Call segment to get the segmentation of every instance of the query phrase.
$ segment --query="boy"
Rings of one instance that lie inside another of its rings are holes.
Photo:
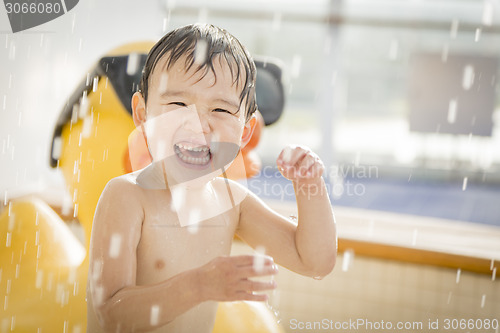
[[[218,301],[265,301],[268,297],[261,292],[276,288],[276,282],[251,279],[277,274],[277,268],[272,258],[279,264],[304,275],[315,277],[326,276],[334,267],[336,256],[336,229],[331,207],[322,175],[324,167],[317,155],[304,146],[287,146],[278,157],[277,164],[282,174],[294,184],[299,214],[298,225],[275,213],[254,195],[237,183],[219,177],[250,138],[255,121],[255,66],[248,52],[234,37],[224,30],[210,25],[189,25],[168,33],[150,51],[144,70],[139,92],[135,92],[132,101],[134,123],[143,131],[154,162],[142,170],[113,179],[107,185],[102,194],[95,214],[90,248],[88,332],[124,332],[143,331],[166,332],[210,332],[213,326]],[[263,247],[269,256],[229,256],[232,239],[236,234],[253,247]]]

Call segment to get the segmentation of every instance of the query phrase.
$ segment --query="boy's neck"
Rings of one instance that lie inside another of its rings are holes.
[[[154,162],[145,168],[139,171],[136,180],[136,184],[146,189],[161,190],[167,190],[171,193],[173,188],[182,188],[193,195],[205,193],[211,186],[211,181],[202,184],[199,182],[187,182],[173,185],[173,181],[169,183],[164,163],[160,162]]]
[[[203,221],[218,216],[222,216],[217,220],[224,225],[228,224],[224,213],[235,207],[235,201],[232,193],[228,186],[223,186],[223,190],[220,194],[215,188],[222,189],[212,180],[204,183],[196,182],[191,183],[187,182],[169,186],[166,173],[161,162],[151,164],[139,172],[136,178],[136,184],[145,189],[165,191],[168,197],[167,201],[172,210],[176,212],[181,226],[195,225]]]

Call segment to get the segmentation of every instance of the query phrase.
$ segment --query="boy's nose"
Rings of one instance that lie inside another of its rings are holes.
[[[195,105],[191,105],[188,111],[184,113],[183,123],[183,127],[187,130],[191,131],[195,133],[208,133],[210,130],[209,115],[203,113],[199,111]]]

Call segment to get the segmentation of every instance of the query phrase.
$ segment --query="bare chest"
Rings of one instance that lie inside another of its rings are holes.
[[[229,255],[231,246],[238,220],[238,213],[236,209],[230,210],[188,226],[181,226],[178,215],[167,205],[157,204],[146,207],[140,242],[137,249],[137,284],[142,285],[160,282],[184,271],[201,266],[218,256]]]

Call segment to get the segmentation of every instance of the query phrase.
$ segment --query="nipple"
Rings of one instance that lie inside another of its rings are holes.
[[[164,268],[165,266],[165,262],[163,260],[159,259],[157,260],[156,260],[155,264],[155,268],[158,270],[160,270]]]

